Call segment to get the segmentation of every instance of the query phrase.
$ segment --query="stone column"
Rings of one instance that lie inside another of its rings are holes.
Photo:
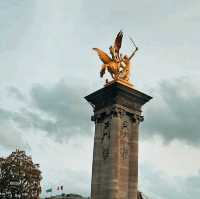
[[[91,199],[137,199],[138,173],[138,132],[139,123],[144,119],[141,115],[141,107],[152,98],[151,97],[141,92],[117,82],[115,82],[85,97],[87,101],[91,104],[94,109],[94,114],[91,120],[95,122],[95,134],[94,143],[91,190]]]

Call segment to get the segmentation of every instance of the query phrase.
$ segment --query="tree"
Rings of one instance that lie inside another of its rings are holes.
[[[42,179],[38,164],[34,164],[31,157],[26,155],[25,151],[16,150],[16,151],[11,153],[6,159],[0,158],[0,198],[11,198],[32,199],[38,199],[41,192],[41,188],[40,183],[41,179]]]

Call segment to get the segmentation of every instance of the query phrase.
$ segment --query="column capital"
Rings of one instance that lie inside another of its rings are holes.
[[[104,108],[117,104],[132,110],[139,111],[141,111],[141,107],[152,98],[152,97],[132,88],[126,86],[118,82],[114,82],[114,83],[108,85],[85,97],[85,98],[92,106],[95,112]]]

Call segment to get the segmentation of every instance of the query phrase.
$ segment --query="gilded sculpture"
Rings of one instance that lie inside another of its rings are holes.
[[[117,35],[115,39],[114,45],[109,47],[109,50],[111,57],[106,53],[102,50],[98,48],[93,48],[97,53],[100,59],[103,63],[103,64],[100,71],[100,76],[103,77],[107,69],[114,81],[120,81],[129,84],[130,72],[131,63],[130,62],[132,58],[135,54],[138,49],[134,42],[130,37],[130,39],[135,48],[130,56],[121,54],[120,51],[122,44],[123,33],[121,30]],[[109,83],[107,79],[105,83]]]

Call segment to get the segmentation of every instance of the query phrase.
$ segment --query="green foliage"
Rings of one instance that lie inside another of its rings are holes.
[[[17,198],[32,199],[36,199],[38,198],[41,191],[40,182],[42,178],[41,173],[39,169],[39,165],[33,163],[31,157],[27,156],[24,151],[23,151],[16,150],[16,151],[11,153],[6,159],[0,158],[0,198]]]

